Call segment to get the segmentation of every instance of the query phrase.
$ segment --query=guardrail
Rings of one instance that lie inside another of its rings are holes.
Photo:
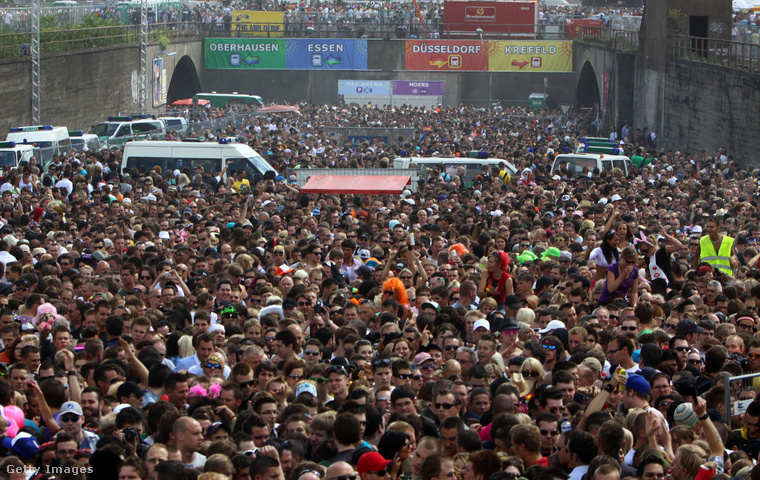
[[[760,45],[756,44],[709,38],[685,36],[674,36],[672,40],[673,50],[672,58],[676,59],[692,61],[740,69],[760,74]]]
[[[140,25],[113,26],[40,31],[40,54],[45,55],[106,47],[138,44],[140,40]],[[30,55],[31,33],[6,33],[0,35],[0,59],[18,58]],[[149,25],[149,37],[155,39],[160,35],[170,38],[197,38],[201,36],[202,32],[199,24],[184,22],[156,24]]]

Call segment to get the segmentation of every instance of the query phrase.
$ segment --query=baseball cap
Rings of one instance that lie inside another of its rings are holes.
[[[357,463],[357,469],[360,475],[364,475],[368,472],[375,472],[383,470],[393,461],[391,460],[386,460],[380,453],[372,451],[364,454],[360,457]]]
[[[433,357],[428,353],[424,352],[421,352],[414,356],[413,360],[413,364],[417,366],[421,366],[424,362],[429,361],[433,361]]]
[[[30,459],[40,451],[39,445],[32,435],[26,432],[20,432],[13,438],[7,437],[3,438],[2,443],[4,448],[11,450],[23,459]]]
[[[473,329],[473,331],[475,331],[479,328],[484,328],[489,331],[490,331],[490,324],[487,320],[483,319],[480,319],[475,322]]]
[[[631,374],[626,381],[626,388],[630,389],[637,393],[644,395],[649,395],[651,387],[649,383],[642,375],[636,374]]]
[[[210,424],[206,429],[206,436],[209,436],[215,433],[218,429],[222,428],[224,429],[229,433],[231,433],[230,429],[227,425],[222,422],[217,422]]]
[[[684,319],[679,322],[676,329],[678,335],[696,333],[704,333],[704,328],[700,327],[691,319]]]
[[[505,298],[505,302],[504,305],[508,308],[516,310],[522,307],[522,302],[519,296],[515,295],[510,295]]]
[[[296,398],[303,393],[310,393],[313,397],[317,398],[317,388],[312,384],[307,382],[301,384],[296,387]]]
[[[557,329],[564,328],[566,327],[564,323],[562,321],[556,320],[551,320],[547,325],[545,329],[539,330],[539,334],[544,334]]]
[[[440,307],[437,302],[429,301],[427,302],[423,302],[420,307],[423,310],[427,308],[431,308],[437,311],[437,312],[440,311]]]
[[[61,408],[59,412],[60,416],[62,416],[68,413],[73,413],[80,416],[83,416],[83,411],[79,403],[71,401],[64,403]]]

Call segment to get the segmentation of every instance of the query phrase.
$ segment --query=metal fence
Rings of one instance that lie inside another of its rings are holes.
[[[289,180],[292,174],[296,176],[296,182],[299,187],[303,187],[311,176],[318,175],[343,176],[357,176],[361,175],[380,176],[392,175],[407,176],[411,176],[411,184],[405,187],[413,193],[417,191],[419,176],[418,178],[416,169],[407,169],[387,168],[383,169],[365,168],[359,169],[353,168],[322,168],[292,169],[287,169],[287,177]]]
[[[743,427],[744,414],[748,405],[754,401],[760,388],[760,373],[755,373],[732,377],[728,372],[724,372],[723,377],[725,388],[725,417],[728,421],[729,425],[729,430]]]
[[[673,36],[673,49],[672,58],[676,59],[700,62],[745,70],[757,73],[760,72],[760,45],[758,44],[700,37],[682,36]]]
[[[326,126],[322,128],[328,136],[333,137],[340,143],[346,141],[350,141],[354,144],[366,141],[371,141],[375,139],[379,139],[384,143],[396,144],[400,138],[402,142],[407,142],[411,140],[415,131],[410,128],[392,128],[370,127],[332,127]]]
[[[536,39],[541,40],[573,40],[631,51],[638,50],[638,32],[596,27],[587,27],[565,32],[561,27],[541,25],[502,25],[506,32],[470,32],[456,31],[457,26],[453,25],[449,31],[443,32],[442,25],[424,31],[388,23],[360,24],[343,27],[328,23],[309,26],[285,22],[284,30],[277,35],[292,38],[378,38],[393,39],[426,38],[484,40]],[[101,27],[75,27],[56,30],[43,30],[40,35],[41,55],[139,43],[139,24]],[[162,36],[169,38],[231,37],[245,37],[247,33],[233,31],[229,25],[219,30],[212,24],[185,21],[169,23],[153,23],[149,25],[150,41],[157,41]],[[0,59],[23,57],[30,54],[31,33],[26,32],[0,33]],[[272,31],[265,35],[275,35]],[[525,33],[526,29],[533,33]]]

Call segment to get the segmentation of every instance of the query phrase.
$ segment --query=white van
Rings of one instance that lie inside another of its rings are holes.
[[[246,144],[232,142],[224,137],[216,142],[201,142],[194,139],[183,141],[136,141],[130,142],[125,145],[122,161],[122,171],[145,168],[149,170],[155,166],[159,166],[164,170],[181,169],[186,166],[192,167],[199,165],[215,174],[223,170],[224,166],[230,161],[227,171],[231,172],[243,168],[247,178],[252,184],[263,179],[274,179],[277,173],[267,161]]]
[[[88,151],[100,151],[100,143],[99,139],[96,135],[88,133],[86,134],[81,131],[68,131],[71,142],[71,146],[78,151],[82,151],[86,147]]]
[[[393,160],[393,168],[417,168],[419,177],[421,179],[427,180],[428,174],[436,165],[444,165],[445,171],[454,170],[461,166],[465,167],[465,174],[463,180],[464,185],[469,187],[480,173],[482,165],[489,165],[489,170],[494,166],[498,166],[503,163],[513,179],[518,173],[515,166],[506,160],[497,158],[490,158],[482,159],[467,157],[401,157]]]
[[[66,154],[71,144],[67,128],[62,126],[56,127],[49,125],[42,126],[31,126],[11,127],[5,141],[14,142],[17,144],[29,144],[40,149],[40,160],[42,165],[47,165],[52,159],[54,154]]]
[[[97,135],[102,145],[108,148],[116,147],[122,145],[131,140],[160,139],[166,134],[166,127],[163,121],[145,116],[136,119],[133,117],[109,117],[108,121],[99,123],[93,126],[89,133]]]
[[[15,167],[21,165],[28,165],[34,155],[34,146],[30,144],[17,144],[11,141],[12,142],[0,142],[0,168],[8,170],[3,167]]]
[[[584,177],[584,169],[591,173],[595,169],[611,171],[615,168],[620,168],[627,177],[632,165],[630,160],[627,156],[621,155],[593,154],[594,153],[573,153],[557,155],[552,166],[551,175],[555,175],[555,171],[559,172],[560,166],[563,162],[567,164],[566,168],[573,173],[573,178]]]
[[[179,132],[184,134],[187,130],[188,122],[186,118],[179,116],[163,116],[158,118],[158,120],[163,121],[165,125],[166,131],[174,131]]]

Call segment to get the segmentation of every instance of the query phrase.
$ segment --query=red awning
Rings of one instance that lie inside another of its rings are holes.
[[[170,105],[177,106],[192,106],[193,102],[192,98],[187,98],[189,99],[183,99],[177,100]],[[205,105],[210,102],[207,100],[199,99],[197,104],[202,106]]]
[[[300,190],[301,193],[342,194],[399,194],[403,191],[405,186],[411,184],[411,177],[407,175],[397,176],[375,176],[371,175],[351,176],[346,176],[314,175],[309,178],[307,182]]]

